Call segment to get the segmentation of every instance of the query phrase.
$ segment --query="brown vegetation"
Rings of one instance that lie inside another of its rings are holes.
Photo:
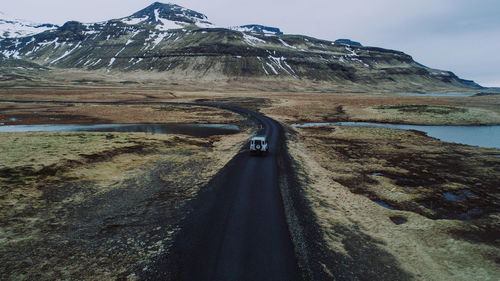
[[[0,276],[10,280],[51,280],[58,279],[99,280],[122,278],[135,279],[135,273],[145,269],[158,256],[168,251],[181,219],[187,214],[186,204],[239,150],[248,137],[248,131],[233,135],[199,138],[177,135],[156,135],[141,133],[113,133],[112,138],[105,133],[0,133],[0,140],[0,247]],[[16,104],[2,103],[2,114],[25,117],[24,124],[37,119],[40,115],[57,116],[69,123],[92,123],[104,120],[112,122],[145,122],[149,116],[156,121],[235,123],[241,120],[240,116],[216,109],[133,106],[113,106]],[[82,112],[78,114],[65,114],[68,112]],[[73,120],[72,116],[82,116]],[[59,120],[47,120],[55,123]]]
[[[419,124],[432,125],[464,125],[487,124],[500,124],[500,97],[496,96],[468,97],[438,97],[416,96],[404,96],[392,94],[276,94],[271,96],[275,102],[273,107],[263,111],[268,115],[288,124],[297,123],[320,122],[359,121],[390,123]]]
[[[441,142],[416,131],[330,126],[307,128],[295,128],[289,138],[288,146],[295,162],[301,185],[323,235],[323,244],[331,251],[315,256],[326,272],[337,278],[369,280],[376,278],[430,280],[497,280],[500,276],[497,269],[500,254],[499,250],[500,170],[499,150]],[[354,121],[373,121],[395,123],[469,125],[481,123],[499,124],[500,101],[497,97],[485,100],[476,97],[464,98],[442,98],[384,95],[287,95],[276,102],[275,106],[264,110],[272,117],[287,123]]]

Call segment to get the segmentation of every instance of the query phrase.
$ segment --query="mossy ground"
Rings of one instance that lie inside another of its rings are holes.
[[[45,280],[64,279],[91,280],[132,279],[158,256],[167,252],[181,220],[187,213],[186,204],[239,150],[248,137],[247,126],[243,125],[240,134],[201,138],[178,135],[157,135],[142,133],[113,133],[111,138],[107,133],[78,132],[69,133],[28,132],[24,133],[0,133],[0,276],[10,280]],[[0,108],[3,119],[12,116],[22,117],[11,124],[68,123],[97,123],[101,121],[112,123],[170,122],[187,123],[238,123],[244,118],[223,110],[198,107],[61,104],[31,104],[1,103]]]

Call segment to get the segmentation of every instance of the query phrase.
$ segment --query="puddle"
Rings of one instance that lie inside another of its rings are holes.
[[[407,218],[402,216],[391,216],[390,219],[394,224],[399,225],[403,224],[407,222]]]
[[[21,121],[23,120],[19,118],[18,118],[10,118],[6,120],[9,121],[14,122]]]
[[[442,196],[447,200],[457,202],[461,202],[465,201],[471,196],[475,196],[475,194],[469,190],[458,190],[460,191],[448,192],[444,193]]]
[[[382,201],[376,201],[374,200],[372,201],[383,207],[391,210],[396,210],[396,208]]]
[[[409,178],[396,176],[392,175],[387,175],[380,172],[375,172],[370,174],[372,176],[381,176],[389,178],[393,181],[393,183],[403,188],[407,188],[412,187],[417,185],[411,180]]]
[[[437,198],[430,198],[418,201],[419,204],[427,209],[434,211],[433,219],[450,219],[469,220],[479,218],[486,213],[491,213],[491,209],[490,206],[479,206],[475,203],[467,200],[467,196],[477,196],[475,194],[467,190],[468,191],[448,192],[443,194]]]
[[[406,188],[416,186],[413,181],[408,178],[402,177],[391,177],[396,185],[401,186],[399,187]]]
[[[381,176],[389,178],[393,181],[393,183],[403,188],[407,188],[411,187],[416,186],[414,182],[408,178],[391,175],[387,175],[379,172],[375,172],[370,174],[372,176]]]
[[[296,124],[292,124],[293,127],[304,127],[327,126],[340,126],[361,127],[384,128],[391,129],[414,130],[425,132],[428,136],[436,138],[446,142],[451,142],[475,146],[496,148],[500,148],[500,125],[490,126],[438,126],[416,125],[390,124],[362,122],[338,122],[336,123],[316,123]]]
[[[459,219],[465,220],[469,220],[480,217],[483,213],[484,215],[484,210],[480,209],[482,208],[473,208],[468,211],[464,213],[459,215],[458,218]]]
[[[225,135],[238,133],[240,130],[239,126],[224,124],[106,124],[84,125],[59,124],[55,125],[18,125],[0,126],[0,132],[79,132],[83,131],[88,132],[140,132],[156,134],[180,134],[201,137],[208,137],[214,135]]]

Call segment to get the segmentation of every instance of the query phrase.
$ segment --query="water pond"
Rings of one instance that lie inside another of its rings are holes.
[[[180,134],[201,137],[208,137],[214,135],[223,135],[239,133],[240,129],[237,125],[223,124],[99,124],[87,125],[65,124],[55,124],[53,125],[14,125],[0,126],[0,133],[3,132],[140,132],[156,134]]]
[[[379,205],[385,208],[392,210],[396,210],[396,208],[382,201],[372,201]]]
[[[469,190],[458,190],[460,191],[456,191],[452,192],[452,191],[444,193],[442,196],[443,197],[447,200],[457,202],[461,202],[466,201],[469,197],[473,196],[477,196],[474,193]]]
[[[496,148],[500,148],[500,125],[490,126],[438,126],[416,125],[390,124],[377,123],[359,122],[338,122],[336,123],[318,123],[294,124],[291,126],[298,127],[304,127],[327,126],[331,125],[338,126],[365,127],[410,130],[416,130],[424,132],[429,136],[439,139],[446,142],[451,142],[476,146]]]

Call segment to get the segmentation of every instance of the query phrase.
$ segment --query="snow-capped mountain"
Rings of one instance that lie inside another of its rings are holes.
[[[68,22],[62,26],[25,37],[0,39],[0,61],[27,61],[31,64],[36,63],[41,67],[74,68],[89,70],[103,70],[108,72],[153,71],[161,72],[168,78],[204,78],[213,77],[271,79],[311,80],[344,85],[361,85],[368,89],[383,89],[388,86],[404,91],[410,89],[419,90],[445,88],[450,86],[474,88],[479,86],[473,82],[463,80],[450,72],[428,68],[414,61],[411,56],[397,51],[363,46],[359,43],[345,39],[335,42],[298,35],[283,34],[278,28],[254,25],[226,28],[216,28],[203,14],[172,4],[163,4],[157,2],[128,17],[95,23]]]
[[[49,24],[39,24],[30,22],[30,21],[18,19],[13,18],[1,12],[0,13],[0,39],[5,38],[15,38],[29,36],[49,30],[53,30],[57,28],[57,25]]]
[[[129,25],[146,24],[152,26],[161,31],[165,31],[170,29],[185,28],[190,26],[194,26],[202,28],[207,28],[216,27],[211,23],[210,23],[205,15],[182,7],[174,4],[164,4],[156,2],[146,8],[128,17],[120,19],[121,22]]]

